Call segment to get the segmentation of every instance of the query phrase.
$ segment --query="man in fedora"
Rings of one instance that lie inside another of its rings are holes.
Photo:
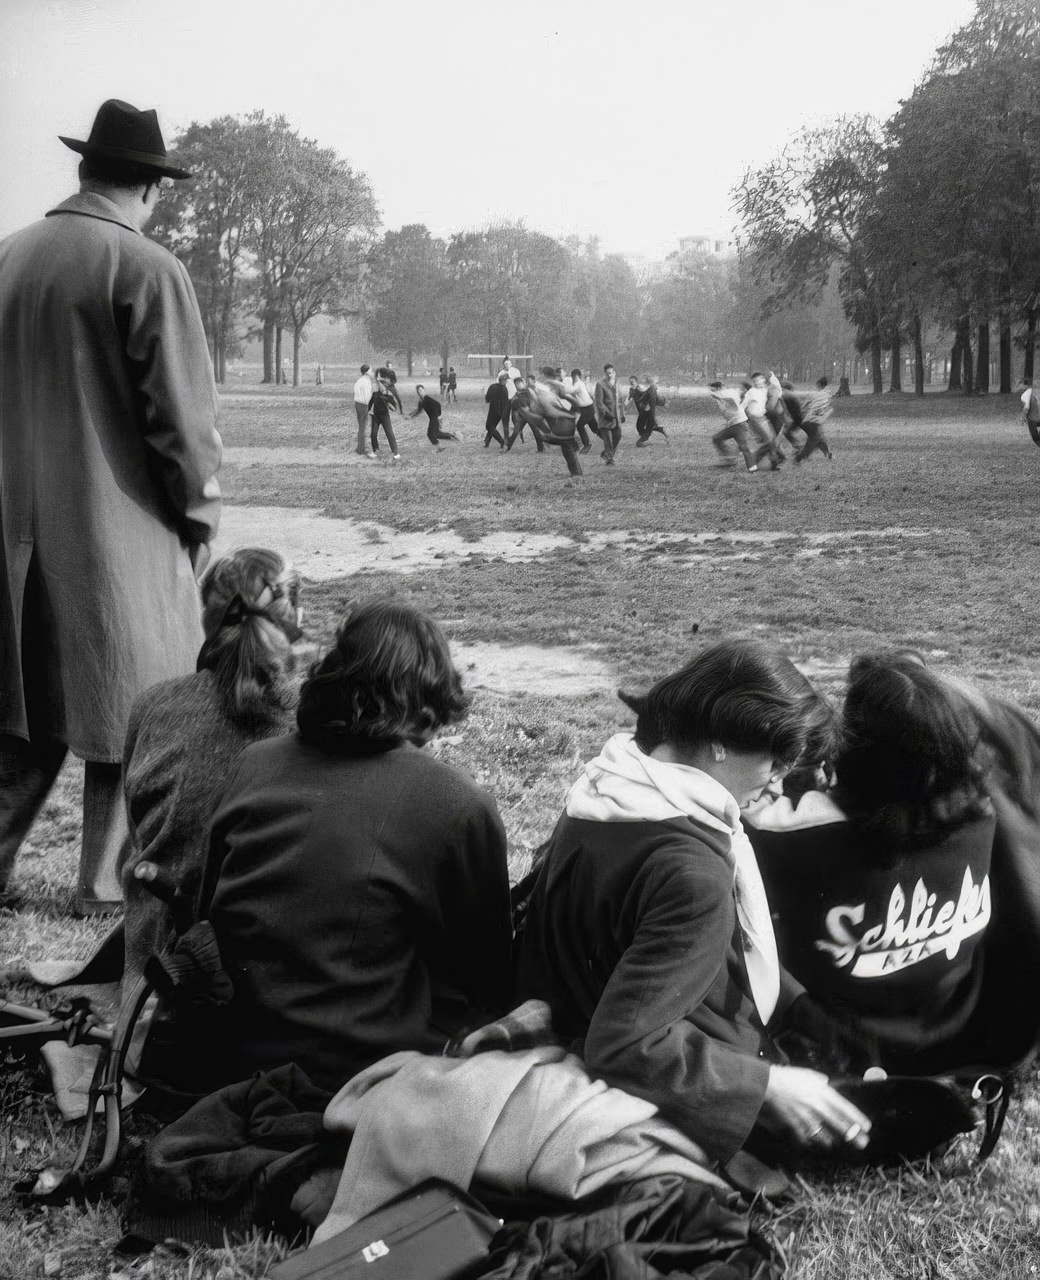
[[[80,155],[80,190],[36,223],[0,242],[0,891],[5,892],[13,862],[69,751],[85,760],[82,849],[75,908],[83,914],[115,909],[120,899],[119,871],[128,839],[119,765],[130,704],[143,689],[160,680],[193,671],[201,639],[197,582],[220,516],[220,492],[215,478],[221,454],[212,368],[197,301],[186,270],[174,256],[142,235],[166,181],[191,176],[169,162],[155,111],[112,100],[102,104],[87,140],[60,139]]]

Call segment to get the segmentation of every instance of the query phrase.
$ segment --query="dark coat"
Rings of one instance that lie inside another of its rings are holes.
[[[727,1159],[744,1143],[759,1113],[768,1080],[767,1037],[752,1000],[737,924],[732,866],[725,856],[725,837],[686,819],[666,822],[596,822],[562,816],[554,832],[530,902],[520,957],[520,997],[545,999],[552,1009],[554,1028],[580,1053],[592,1074],[656,1104],[663,1115],[718,1159]]]
[[[149,956],[163,948],[173,929],[173,918],[168,905],[132,874],[141,861],[154,863],[171,886],[201,876],[208,844],[209,825],[237,756],[244,747],[262,738],[288,733],[295,727],[295,689],[282,688],[284,709],[277,708],[273,697],[271,721],[244,725],[229,718],[212,670],[205,670],[152,686],[135,701],[128,726],[123,765],[124,794],[133,847],[121,874],[124,899],[124,991],[140,975]]]
[[[503,382],[496,381],[488,386],[485,396],[485,401],[490,405],[489,420],[492,414],[500,418],[509,402],[509,394],[506,386]]]
[[[983,993],[985,938],[990,928],[991,871],[996,825],[994,817],[980,817],[938,840],[895,859],[878,860],[873,842],[846,820],[777,831],[749,828],[771,906],[781,962],[818,1003],[856,1026],[870,1052],[862,1065],[881,1065],[891,1072],[927,1073],[962,1064],[978,1051],[972,1030]]]
[[[139,692],[160,680],[192,671],[202,638],[192,553],[215,534],[221,502],[215,477],[221,453],[212,370],[197,302],[185,267],[169,252],[140,234],[114,203],[97,194],[78,194],[0,246],[0,732],[29,738],[29,702],[40,703],[23,685],[23,647],[40,669],[48,704],[43,729],[89,760],[120,761],[130,706]]]
[[[214,819],[201,904],[217,935],[222,958],[236,991],[225,1025],[225,1081],[295,1060],[318,1084],[336,1089],[363,1068],[394,1051],[410,1049],[436,1054],[476,1009],[501,1013],[509,1000],[511,977],[511,932],[505,834],[493,801],[464,775],[408,743],[374,756],[334,755],[306,743],[296,734],[247,747],[240,755]]]
[[[611,385],[605,377],[595,383],[594,396],[594,403],[597,416],[601,428],[615,428],[625,421],[624,412],[618,397],[618,384]]]

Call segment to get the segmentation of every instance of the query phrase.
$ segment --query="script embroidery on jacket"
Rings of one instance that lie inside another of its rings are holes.
[[[937,894],[929,892],[923,879],[918,879],[909,900],[901,884],[895,886],[890,897],[884,923],[861,929],[866,916],[865,903],[834,906],[825,916],[825,926],[829,937],[815,940],[815,947],[830,954],[837,968],[852,964],[851,976],[863,978],[881,977],[898,971],[944,951],[949,960],[955,958],[964,940],[984,930],[990,919],[991,899],[988,874],[978,886],[973,882],[970,869],[966,868],[958,900],[949,899],[937,907]]]

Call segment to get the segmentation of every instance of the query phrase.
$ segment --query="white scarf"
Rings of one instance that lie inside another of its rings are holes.
[[[744,958],[754,1003],[763,1024],[767,1025],[776,1007],[780,985],[779,962],[767,899],[756,857],[742,825],[737,801],[721,784],[699,769],[680,764],[661,761],[643,753],[635,743],[633,733],[616,733],[570,789],[565,808],[570,817],[606,822],[666,821],[685,816],[704,826],[729,835],[728,860],[733,868],[736,909],[744,940]]]

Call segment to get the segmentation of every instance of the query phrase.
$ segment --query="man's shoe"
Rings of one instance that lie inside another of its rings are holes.
[[[579,451],[582,455],[588,453],[591,449],[591,441],[590,443],[583,445]]]
[[[394,462],[401,460],[401,456],[398,452],[392,455]]]
[[[757,473],[759,469],[757,465],[755,465],[747,469],[749,474]]]

